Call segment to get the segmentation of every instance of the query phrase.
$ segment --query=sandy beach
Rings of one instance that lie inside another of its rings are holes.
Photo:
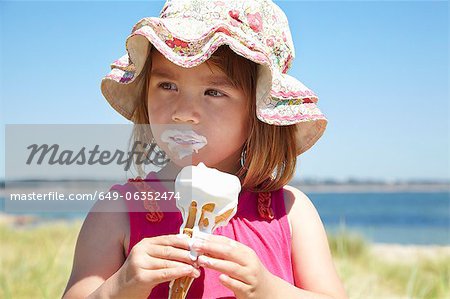
[[[375,256],[381,257],[385,261],[399,263],[409,263],[423,259],[427,259],[431,260],[439,258],[446,257],[450,258],[450,246],[434,245],[412,245],[396,244],[374,243],[370,248],[371,253]]]

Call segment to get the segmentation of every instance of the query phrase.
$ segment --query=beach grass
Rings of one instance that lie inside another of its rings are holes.
[[[51,224],[40,225],[32,228],[14,228],[7,225],[0,225],[0,238],[2,242],[0,277],[1,285],[0,294],[0,298],[60,298],[69,277],[72,265],[73,255],[77,236],[82,222],[74,222],[70,223],[60,222],[51,222]]]
[[[390,248],[386,245],[383,252],[371,250],[377,245],[368,243],[362,236],[343,231],[332,235],[328,236],[331,249],[337,270],[345,286],[350,298],[413,298],[417,299],[426,298],[450,298],[450,253],[447,249],[419,246],[397,246]],[[393,256],[387,257],[390,252],[387,250],[398,251]]]
[[[360,236],[345,231],[341,231],[329,236],[329,241],[336,268],[344,284],[350,298],[450,298],[450,254],[444,254],[440,253],[433,256],[404,254],[400,252],[398,257],[387,259],[383,251],[376,252],[372,250],[375,245],[369,243]],[[31,226],[15,227],[8,224],[0,224],[0,236],[2,243],[0,275],[0,298],[60,298],[67,282],[71,270],[76,239],[81,225],[80,221],[74,222],[53,222]]]

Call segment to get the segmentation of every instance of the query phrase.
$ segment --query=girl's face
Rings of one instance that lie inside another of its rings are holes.
[[[226,75],[217,67],[210,65],[211,70],[205,62],[193,68],[184,68],[172,63],[157,51],[152,51],[152,67],[149,73],[147,106],[153,134],[158,144],[169,156],[172,161],[182,167],[189,165],[196,165],[200,162],[204,162],[207,166],[231,173],[236,173],[240,166],[240,156],[242,147],[248,136],[248,124],[247,99],[242,91],[232,85]],[[190,136],[189,129],[193,131],[198,143],[191,145],[191,141],[177,139],[177,130]],[[175,125],[184,125],[179,128]]]

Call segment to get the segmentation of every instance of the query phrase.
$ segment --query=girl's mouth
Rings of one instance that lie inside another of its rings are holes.
[[[192,130],[185,131],[181,130],[167,130],[162,133],[161,138],[163,142],[167,143],[170,151],[178,154],[179,158],[181,159],[186,156],[192,155],[194,152],[196,153],[207,144],[206,137],[198,134]]]
[[[198,143],[202,143],[201,142],[191,137],[187,136],[182,136],[176,135],[178,136],[174,136],[168,137],[172,140],[177,143],[181,145],[190,145]]]

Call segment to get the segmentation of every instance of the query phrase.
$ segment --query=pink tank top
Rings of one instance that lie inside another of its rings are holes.
[[[284,203],[283,188],[272,192],[270,206],[273,212],[273,220],[263,219],[258,211],[258,194],[247,190],[242,190],[239,195],[238,206],[236,214],[226,226],[219,227],[214,231],[214,235],[222,235],[246,245],[254,250],[265,267],[273,274],[294,285],[291,257],[291,235]],[[169,209],[177,212],[169,212],[159,213],[159,216],[163,215],[159,222],[150,221],[147,212],[135,212],[137,207],[132,207],[133,203],[142,205],[141,201],[126,201],[129,210],[130,240],[127,256],[129,255],[131,248],[143,238],[169,234],[177,234],[182,223],[181,213],[174,209]],[[200,268],[201,276],[194,280],[187,294],[187,298],[235,298],[233,292],[222,285],[219,280],[219,272],[205,268]],[[169,282],[165,282],[155,287],[151,292],[148,298],[168,298]],[[146,179],[153,180],[153,182],[142,182],[151,185],[155,191],[163,192],[166,188],[157,181],[158,177],[152,172],[147,175]],[[111,189],[116,190],[123,194],[136,191],[135,184],[127,183],[123,185],[114,185]],[[171,200],[169,204],[175,204],[175,200]]]

